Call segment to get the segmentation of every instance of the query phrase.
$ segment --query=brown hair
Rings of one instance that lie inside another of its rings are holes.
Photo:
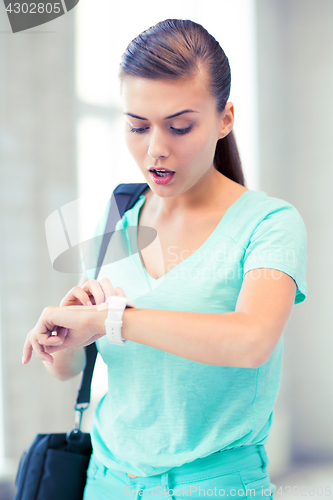
[[[130,42],[124,53],[120,64],[119,77],[121,81],[127,75],[153,79],[172,79],[176,80],[193,76],[201,68],[206,69],[209,76],[209,85],[211,94],[216,98],[218,112],[223,111],[230,95],[231,73],[228,59],[220,45],[208,31],[199,24],[189,20],[167,19],[147,29]],[[232,130],[227,136],[218,140],[214,157],[214,165],[217,170],[230,179],[244,186],[245,181],[238,150]]]

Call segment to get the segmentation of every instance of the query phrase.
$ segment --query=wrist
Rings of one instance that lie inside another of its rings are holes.
[[[106,329],[105,322],[107,318],[108,312],[108,305],[105,301],[104,303],[94,306],[95,312],[98,312],[98,314],[94,315],[94,332],[103,336],[107,335],[106,334]]]
[[[130,325],[135,323],[131,323],[132,319],[134,322],[133,318],[133,314],[135,314],[138,310],[137,308],[133,308],[129,307],[124,310],[123,319],[122,317],[123,322],[122,331],[122,335],[125,340],[132,340],[132,337],[130,331]]]
[[[131,300],[126,297],[122,296],[112,296],[107,298],[106,303],[108,307],[108,312],[107,317],[105,321],[105,329],[107,337],[110,343],[115,345],[124,346],[127,341],[122,334],[123,320],[124,311],[128,308],[135,308],[135,303]]]

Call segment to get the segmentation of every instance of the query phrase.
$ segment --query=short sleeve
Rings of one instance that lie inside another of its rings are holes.
[[[290,204],[287,204],[272,211],[258,224],[252,234],[244,256],[244,274],[252,269],[267,268],[279,270],[291,276],[297,285],[297,289],[295,299],[295,304],[303,302],[307,294],[306,274],[307,260],[307,231],[303,220],[297,209]]]

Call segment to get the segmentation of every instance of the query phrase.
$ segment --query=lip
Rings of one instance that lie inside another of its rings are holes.
[[[167,170],[171,173],[170,174],[163,177],[158,176],[154,171],[155,169],[153,170],[149,170],[149,172],[155,184],[163,185],[167,184],[172,181],[175,175],[175,172]]]
[[[156,167],[153,167],[149,168],[149,171],[152,172],[154,170],[161,170],[166,172],[175,173],[175,171],[172,171],[168,169],[162,168],[160,169]]]

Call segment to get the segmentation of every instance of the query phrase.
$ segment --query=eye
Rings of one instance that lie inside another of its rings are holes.
[[[188,126],[190,127],[180,129],[172,127],[170,127],[174,134],[181,135],[188,133],[192,130],[193,126]],[[130,130],[130,132],[142,134],[143,133],[147,130],[149,130],[149,127],[143,127],[137,128],[131,127]]]
[[[134,128],[132,127],[130,130],[130,132],[137,133],[144,133],[144,131],[148,129],[148,127]]]
[[[180,129],[179,129],[172,127],[170,128],[174,131],[173,132],[180,135],[188,133],[192,130],[192,125],[186,128]]]

